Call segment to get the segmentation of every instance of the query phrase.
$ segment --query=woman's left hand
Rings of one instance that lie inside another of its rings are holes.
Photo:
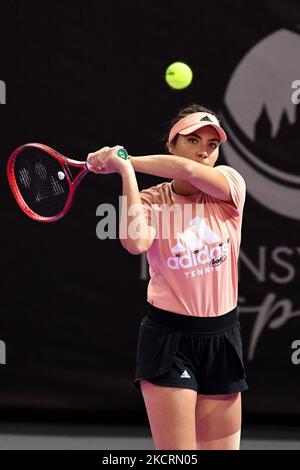
[[[117,155],[117,151],[123,147],[118,145],[113,147],[104,147],[97,151],[93,153],[89,153],[87,158],[87,162],[91,165],[90,171],[99,174],[108,174],[117,172],[122,173],[130,164],[129,160],[125,160]]]

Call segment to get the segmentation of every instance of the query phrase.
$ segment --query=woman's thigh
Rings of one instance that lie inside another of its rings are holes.
[[[193,390],[189,389],[156,385],[142,379],[141,384],[141,388],[146,408],[154,444],[157,449],[165,449],[174,450],[179,449],[186,450],[190,449],[195,450],[196,446],[195,410],[197,398],[197,392]]]
[[[197,449],[201,449],[238,450],[240,445],[241,415],[241,393],[235,393],[224,395],[198,395],[196,406],[196,431]]]

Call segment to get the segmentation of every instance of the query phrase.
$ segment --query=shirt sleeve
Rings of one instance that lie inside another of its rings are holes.
[[[246,184],[244,179],[238,171],[228,166],[224,165],[220,165],[215,168],[223,174],[226,178],[229,184],[232,198],[234,202],[231,202],[235,209],[235,217],[241,217],[242,215],[245,202],[246,194]]]

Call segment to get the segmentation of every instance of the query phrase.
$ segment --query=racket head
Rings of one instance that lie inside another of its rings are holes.
[[[20,146],[10,155],[7,165],[7,174],[9,183],[13,194],[19,206],[26,215],[35,220],[41,222],[52,222],[57,220],[64,216],[70,208],[74,197],[75,192],[82,178],[88,171],[86,163],[67,158],[50,147],[39,143],[31,143]],[[74,178],[69,167],[74,167],[82,169]]]

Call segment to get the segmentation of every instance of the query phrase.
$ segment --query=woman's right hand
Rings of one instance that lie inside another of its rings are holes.
[[[117,172],[121,174],[127,167],[131,164],[129,160],[125,160],[117,155],[118,150],[124,148],[121,146],[108,147],[106,146],[93,153],[89,153],[87,158],[87,162],[91,165],[90,171],[99,174],[108,174]]]

